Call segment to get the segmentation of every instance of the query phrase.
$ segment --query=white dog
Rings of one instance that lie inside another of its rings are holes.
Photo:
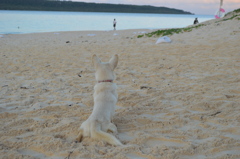
[[[77,141],[81,142],[84,136],[85,137],[90,137],[95,139],[102,140],[110,144],[115,145],[122,145],[122,143],[116,138],[112,135],[106,132],[108,132],[109,131],[113,133],[117,133],[117,129],[116,127],[111,121],[113,117],[115,111],[115,107],[118,99],[118,96],[116,90],[117,87],[115,83],[113,83],[113,80],[115,80],[115,76],[114,69],[116,68],[118,61],[118,55],[114,55],[110,60],[108,63],[104,63],[95,55],[92,56],[92,61],[96,72],[95,75],[96,79],[98,83],[95,85],[94,90],[94,105],[92,113],[86,121],[82,123],[82,124],[79,129],[79,134],[77,138]]]

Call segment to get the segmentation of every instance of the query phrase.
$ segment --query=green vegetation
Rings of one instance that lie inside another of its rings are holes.
[[[145,6],[132,5],[112,4],[103,4],[79,2],[75,2],[63,0],[0,0],[0,10],[31,10],[52,11],[69,11],[90,12],[108,12],[129,13],[147,13],[168,14],[192,14],[192,13],[181,10],[163,7]]]
[[[240,13],[240,8],[233,11],[235,13]]]
[[[233,18],[240,16],[238,15],[233,15],[232,17],[225,19],[224,19],[220,21],[225,21],[235,19]],[[239,18],[238,17],[238,19],[239,19]]]
[[[238,9],[237,9],[233,11],[226,14],[225,17],[229,15],[233,14],[232,17],[228,18],[223,18],[222,20],[218,21],[218,22],[223,21],[231,20],[235,18],[238,20],[240,20],[240,18],[236,18],[236,17],[240,17],[240,15],[237,13],[240,13],[240,8]],[[237,14],[237,15],[236,16],[236,14]],[[216,22],[216,23],[217,23],[217,22]]]
[[[159,30],[149,33],[141,35],[138,35],[138,39],[139,38],[146,36],[148,37],[157,36],[165,36],[172,35],[176,33],[177,34],[185,32],[189,32],[193,30],[192,29],[196,28],[196,29],[200,27],[205,26],[205,24],[200,24],[198,25],[185,28],[181,28],[167,29]]]
[[[177,34],[185,32],[189,32],[193,30],[194,29],[198,29],[199,27],[206,26],[206,24],[197,24],[199,25],[190,26],[192,27],[182,28],[166,29],[154,31],[155,32],[147,33],[142,35],[138,35],[138,38],[144,37],[144,36],[148,37],[157,36],[157,37],[162,36],[166,36],[170,35]],[[231,20],[237,17],[239,17],[239,18],[236,19],[239,20],[240,20],[240,16],[238,13],[240,13],[240,8],[235,10],[234,11],[227,14],[224,16],[227,16],[233,13],[232,17],[228,18],[226,18],[216,22],[217,23],[223,21]]]
[[[237,9],[233,11],[226,14],[225,16],[227,16],[233,13],[240,13],[240,8],[238,9]]]

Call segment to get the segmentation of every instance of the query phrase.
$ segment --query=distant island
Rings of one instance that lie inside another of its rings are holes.
[[[165,7],[145,6],[147,5],[142,6],[136,5],[112,4],[96,3],[74,2],[70,1],[54,0],[0,0],[0,10],[26,10],[47,11],[67,11],[88,12],[103,12],[124,13],[146,13],[167,14],[192,14],[192,13],[177,9],[169,8]]]

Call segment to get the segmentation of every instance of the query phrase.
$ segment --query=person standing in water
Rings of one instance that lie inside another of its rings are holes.
[[[114,19],[113,24],[114,30],[116,30],[116,23],[117,23],[116,19]]]

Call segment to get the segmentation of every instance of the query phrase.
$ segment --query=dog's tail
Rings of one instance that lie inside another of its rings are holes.
[[[92,124],[92,126],[91,137],[98,140],[102,140],[112,145],[120,146],[123,145],[119,140],[112,135],[101,130],[100,125],[96,123]]]

